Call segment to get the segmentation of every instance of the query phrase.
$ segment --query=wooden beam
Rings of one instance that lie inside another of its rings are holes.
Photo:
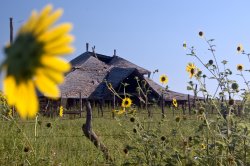
[[[189,115],[191,115],[191,106],[190,99],[190,95],[188,93],[188,103]]]
[[[10,24],[10,44],[14,43],[13,42],[13,18],[11,17],[9,18]]]
[[[92,127],[92,110],[90,102],[87,99],[86,104],[86,114],[87,114],[86,118],[86,122],[87,123],[83,124],[82,129],[85,136],[99,149],[103,152],[104,156],[106,159],[106,160],[111,162],[113,161],[110,154],[108,149],[100,140],[100,139],[93,130]]]
[[[83,110],[82,105],[83,105],[82,102],[82,96],[80,91],[79,95],[80,103],[80,118]]]

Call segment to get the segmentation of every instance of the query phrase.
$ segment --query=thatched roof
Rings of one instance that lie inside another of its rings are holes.
[[[140,73],[144,75],[145,74],[150,74],[150,71],[147,70],[129,61],[124,59],[121,57],[117,56],[113,56],[113,57],[109,63],[107,64],[112,65],[116,67],[125,68],[136,68]]]
[[[72,60],[69,62],[71,63],[73,67],[78,67],[78,66],[83,64],[90,56],[94,57],[98,59],[106,64],[107,64],[111,61],[112,57],[96,53],[90,52],[87,52],[83,53]]]
[[[143,76],[139,73],[137,69],[133,68],[125,68],[113,67],[107,74],[104,80],[96,89],[94,93],[93,92],[90,98],[98,98],[102,99],[103,98],[108,99],[108,97],[110,97],[111,92],[107,87],[106,82],[111,84],[114,89],[120,88],[118,87],[121,86],[121,83],[125,82],[128,77],[129,79],[129,76],[133,74],[133,75],[138,77],[143,78]]]
[[[185,101],[188,99],[188,95],[168,90],[166,92],[163,87],[156,83],[152,80],[143,76],[143,74],[148,74],[149,71],[134,64],[118,56],[108,56],[91,52],[85,52],[71,61],[72,66],[72,70],[67,74],[65,78],[65,82],[60,86],[62,98],[79,98],[81,92],[82,98],[86,98],[95,100],[102,99],[108,99],[107,97],[112,96],[104,80],[112,84],[113,88],[116,89],[121,85],[121,83],[126,81],[126,79],[133,75],[139,77],[140,80],[145,79],[153,92],[152,96],[153,95],[161,96],[162,91],[164,91],[164,98],[168,101],[172,101],[173,97],[180,101]],[[190,95],[191,100],[194,97]]]
[[[166,89],[149,78],[145,78],[145,79],[154,92],[158,94],[160,97],[163,91],[164,93],[164,97],[166,100],[167,101],[172,101],[173,97],[174,98],[179,101],[187,101],[188,99],[188,95],[186,94],[176,92],[169,90],[164,90]],[[194,97],[190,95],[191,100]]]
[[[87,57],[89,58],[82,58],[74,59],[74,64],[72,65],[75,65],[71,72],[68,73],[65,78],[65,82],[60,86],[62,98],[79,98],[79,93],[81,93],[82,98],[89,98],[89,97],[95,90],[105,77],[110,67],[96,58],[92,56]],[[85,63],[81,63],[79,62],[84,62]]]
[[[137,70],[134,68],[125,68],[113,67],[109,73],[108,74],[106,78],[106,80],[107,82],[112,84],[113,88],[117,88],[121,83],[124,80],[132,73]]]
[[[92,52],[86,52],[77,57],[72,60],[71,60],[70,64],[71,63],[73,67],[77,67],[82,64],[91,56],[98,58],[101,61],[110,66],[113,66],[121,68],[135,68],[142,74],[148,74],[151,72],[133,63],[118,56],[108,56]]]

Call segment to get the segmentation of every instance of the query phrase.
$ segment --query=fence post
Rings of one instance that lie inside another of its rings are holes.
[[[182,108],[184,116],[185,114],[185,110],[184,103],[182,103]]]
[[[86,137],[99,149],[103,152],[103,154],[107,161],[113,161],[113,159],[112,159],[108,149],[104,144],[93,130],[92,127],[92,110],[91,105],[88,99],[86,102],[86,121],[84,125],[83,123],[82,130],[83,132]]]
[[[82,105],[82,96],[80,91],[79,95],[80,101],[80,117],[83,117],[81,115],[83,110]]]
[[[191,106],[190,99],[190,95],[188,93],[188,103],[189,115],[191,115]]]

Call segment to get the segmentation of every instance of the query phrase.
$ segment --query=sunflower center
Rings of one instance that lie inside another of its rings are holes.
[[[124,103],[126,105],[130,104],[128,103],[130,102],[126,100]]]
[[[164,78],[163,76],[161,79],[162,82],[165,82],[166,80],[165,76]]]
[[[241,47],[239,45],[237,48],[237,51],[241,51]]]
[[[195,69],[193,67],[190,71],[191,74],[194,74],[195,73]]]
[[[18,83],[31,79],[34,75],[35,73],[35,69],[41,66],[42,66],[40,59],[43,54],[43,48],[44,44],[40,42],[38,42],[35,36],[31,33],[25,33],[19,35],[11,46],[7,48],[5,48],[5,52],[7,56],[5,62],[4,60],[4,65],[8,66],[7,67],[7,75],[13,75]],[[22,64],[26,64],[25,66]]]

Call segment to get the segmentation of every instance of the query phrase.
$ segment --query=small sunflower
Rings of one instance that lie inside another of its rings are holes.
[[[137,133],[137,129],[134,128],[133,131],[135,133]]]
[[[236,83],[232,83],[231,87],[233,90],[237,90],[239,87],[240,86]]]
[[[177,101],[174,97],[172,103],[173,104],[176,109],[178,106],[178,105]]]
[[[127,155],[129,152],[130,151],[126,148],[122,150],[124,151],[123,152]]]
[[[130,120],[131,122],[135,122],[135,118],[133,117],[131,117]]]
[[[196,65],[195,67],[194,63],[188,63],[188,65],[186,67],[186,71],[190,74],[190,78],[192,78],[196,73]]]
[[[209,65],[213,65],[213,60],[209,60],[208,63]]]
[[[240,43],[237,47],[237,53],[241,53],[245,50],[243,50],[243,45],[241,44]]]
[[[229,103],[228,101],[229,105],[232,105],[230,106],[234,105],[235,102],[234,99],[229,99]]]
[[[163,84],[167,84],[168,82],[168,77],[165,75],[161,75],[160,78],[160,82]]]
[[[206,146],[203,142],[201,145],[201,150],[205,150],[206,148]]]
[[[204,33],[201,31],[197,34],[202,38],[204,37]]]
[[[64,110],[63,106],[60,106],[59,111],[59,116],[62,117],[63,117],[63,110]]]
[[[124,109],[122,109],[118,111],[117,114],[117,115],[121,115],[127,111]]]
[[[59,19],[63,12],[62,8],[54,11],[52,5],[47,5],[40,13],[33,11],[27,22],[21,26],[13,43],[5,48],[6,57],[2,65],[2,68],[6,74],[3,83],[3,90],[6,95],[8,103],[15,106],[22,119],[28,117],[32,118],[36,115],[39,105],[36,93],[37,95],[36,88],[45,95],[52,98],[58,98],[61,94],[57,85],[62,83],[64,80],[64,73],[69,71],[71,67],[68,62],[58,57],[59,56],[72,53],[74,49],[70,45],[74,39],[72,35],[68,34],[72,27],[71,23],[64,23],[54,27],[54,23]]]
[[[25,148],[24,146],[24,151],[25,153],[29,152],[30,149],[27,145]]]
[[[49,121],[46,125],[48,129],[49,128],[53,126],[52,125]]]
[[[186,49],[187,47],[187,45],[185,41],[183,43],[183,48]]]
[[[177,123],[180,122],[181,119],[178,115],[177,117],[176,115],[175,120]]]
[[[166,137],[165,136],[161,136],[161,140],[164,141],[166,140]]]
[[[240,71],[242,71],[244,67],[243,66],[242,64],[238,64],[237,66],[237,70]]]
[[[126,97],[122,100],[122,107],[125,108],[129,108],[131,106],[132,102],[132,100],[130,98]]]

